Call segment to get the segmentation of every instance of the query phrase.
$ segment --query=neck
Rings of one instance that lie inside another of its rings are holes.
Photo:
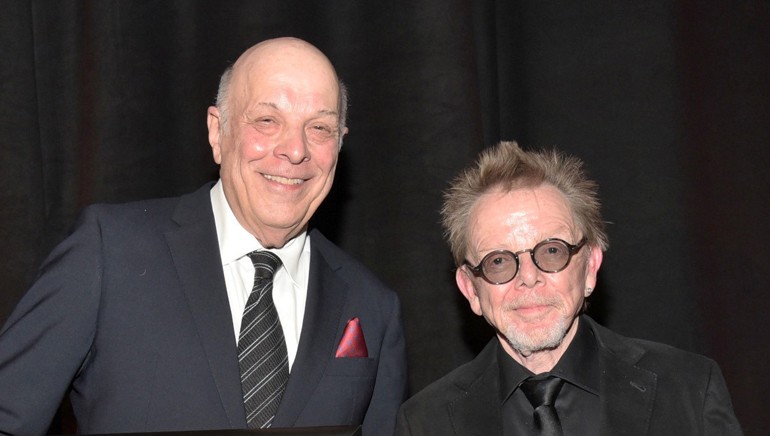
[[[259,242],[265,249],[277,249],[281,248],[303,231],[304,227],[300,229],[294,229],[290,232],[282,231],[267,231],[264,229],[258,234],[251,232]]]

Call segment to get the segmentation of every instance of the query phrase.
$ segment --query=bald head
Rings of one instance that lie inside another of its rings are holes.
[[[232,100],[233,94],[248,95],[249,83],[257,78],[266,76],[273,70],[305,72],[312,71],[314,76],[327,76],[333,89],[318,90],[321,92],[332,92],[338,96],[337,113],[339,118],[340,134],[340,147],[346,126],[347,108],[348,102],[347,89],[338,77],[334,68],[330,61],[318,48],[303,40],[292,37],[282,37],[263,41],[249,48],[237,59],[235,63],[224,72],[221,78],[216,100],[216,105],[220,113],[222,129],[227,129],[229,116],[237,110]]]
[[[283,38],[270,39],[259,43],[246,50],[233,65],[234,69],[238,70],[241,66],[262,62],[282,62],[285,60],[292,60],[297,63],[314,62],[322,64],[334,74],[334,69],[331,63],[328,59],[321,51],[311,44],[301,39],[290,37],[281,37]]]

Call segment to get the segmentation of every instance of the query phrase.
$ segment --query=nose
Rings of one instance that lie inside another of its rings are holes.
[[[307,145],[307,141],[303,129],[294,127],[286,129],[275,149],[275,153],[280,157],[288,160],[294,164],[298,164],[309,159],[309,151]]]
[[[529,288],[534,287],[540,280],[542,272],[535,264],[529,253],[524,253],[519,255],[519,270],[515,278],[517,285]]]

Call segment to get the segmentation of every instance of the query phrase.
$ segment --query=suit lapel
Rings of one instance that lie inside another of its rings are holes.
[[[499,389],[499,372],[496,355],[497,351],[497,338],[492,338],[493,343],[488,344],[472,364],[478,370],[471,370],[467,377],[457,381],[457,387],[465,393],[448,404],[448,410],[456,435],[497,435],[502,434],[502,420],[500,412]]]
[[[657,387],[657,376],[654,372],[635,366],[646,351],[634,344],[622,339],[617,335],[584,317],[588,322],[596,335],[599,345],[601,375],[600,390],[602,413],[601,434],[613,435],[631,434],[635,435],[647,434]]]
[[[210,184],[194,193],[181,198],[173,218],[179,227],[167,231],[165,235],[193,318],[226,414],[232,428],[242,428],[246,426],[240,382],[236,346],[220,257],[215,225],[209,196]]]
[[[274,421],[274,427],[293,426],[322,377],[332,354],[336,348],[335,340],[337,336],[347,293],[347,284],[338,278],[335,272],[335,267],[331,265],[319,248],[321,246],[311,232],[311,248],[310,271],[308,278],[308,291],[301,335],[297,355],[291,370],[289,381]]]
[[[645,353],[643,349],[600,326],[584,315],[581,321],[587,322],[595,334],[599,345],[601,376],[600,387],[601,409],[601,435],[647,434],[657,387],[657,374],[635,365]],[[476,370],[472,370],[467,376],[457,382],[457,386],[465,393],[448,404],[448,408],[456,433],[462,435],[473,435],[502,434],[502,422],[498,395],[499,387],[499,375],[495,347],[487,346],[474,362]]]

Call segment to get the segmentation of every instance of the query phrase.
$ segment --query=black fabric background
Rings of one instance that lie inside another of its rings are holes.
[[[770,106],[770,4],[765,1],[634,1],[590,0],[585,2],[464,0],[379,1],[230,0],[220,2],[181,0],[5,0],[0,15],[0,284],[0,322],[4,321],[50,249],[63,238],[83,205],[182,194],[217,176],[206,137],[205,112],[215,94],[219,75],[245,48],[267,37],[294,35],[314,43],[331,58],[351,92],[350,123],[334,188],[314,222],[332,239],[367,264],[401,295],[407,332],[412,392],[473,357],[492,334],[483,321],[473,316],[455,286],[452,263],[438,223],[442,192],[450,179],[482,149],[502,139],[518,141],[527,148],[556,147],[584,158],[592,176],[599,181],[611,240],[589,314],[620,333],[664,342],[711,356],[721,364],[746,434],[761,434],[770,424],[763,397],[770,387],[766,368],[770,357],[770,240],[768,233]]]

